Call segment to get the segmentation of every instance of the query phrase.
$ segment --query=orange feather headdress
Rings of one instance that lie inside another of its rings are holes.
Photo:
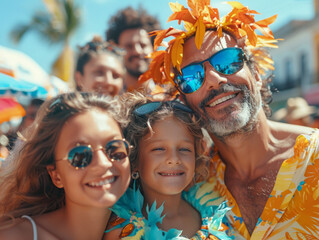
[[[268,26],[275,21],[277,15],[259,21],[255,21],[254,15],[259,13],[244,6],[240,3],[235,1],[227,2],[234,9],[222,18],[219,17],[219,13],[217,8],[213,8],[210,4],[210,0],[187,0],[188,8],[178,3],[170,3],[170,8],[174,12],[168,19],[168,21],[178,20],[179,25],[183,20],[185,31],[178,30],[171,27],[164,30],[154,31],[149,34],[152,36],[156,36],[154,42],[154,52],[149,56],[152,60],[148,71],[143,74],[139,79],[140,83],[146,81],[152,78],[154,82],[159,84],[172,83],[175,85],[173,81],[174,77],[174,69],[181,71],[180,67],[183,56],[183,46],[185,41],[190,37],[195,35],[195,43],[197,48],[200,49],[203,41],[206,30],[213,29],[217,31],[220,38],[224,31],[230,33],[238,39],[245,38],[245,45],[250,51],[254,59],[258,64],[258,70],[262,75],[268,70],[274,70],[273,61],[264,51],[260,50],[260,47],[278,47],[274,44],[278,41],[274,37],[272,32]],[[163,40],[169,37],[174,37],[167,44]],[[166,50],[156,50],[161,46],[166,46]],[[263,35],[258,35],[254,30],[258,30]]]

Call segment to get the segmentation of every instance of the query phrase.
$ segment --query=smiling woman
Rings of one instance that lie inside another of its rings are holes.
[[[0,198],[0,239],[76,239],[101,239],[111,212],[107,210],[122,196],[128,186],[130,178],[130,166],[128,158],[129,150],[129,145],[123,138],[122,132],[117,120],[119,108],[117,101],[105,96],[87,93],[71,93],[62,95],[45,102],[41,107],[34,123],[25,135],[26,140],[18,145],[10,159],[0,171],[0,187],[2,192]]]
[[[95,36],[92,40],[84,45],[85,46],[79,48],[79,55],[77,61],[75,75],[76,90],[92,92],[97,92],[113,96],[117,95],[123,91],[123,80],[125,71],[122,58],[124,51],[110,43],[103,41],[101,37]]]

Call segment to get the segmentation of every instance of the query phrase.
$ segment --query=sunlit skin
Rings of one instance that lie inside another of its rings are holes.
[[[165,118],[152,123],[152,133],[148,133],[140,139],[138,146],[138,158],[136,163],[133,163],[132,172],[139,172],[139,181],[141,185],[144,198],[143,215],[147,217],[146,209],[146,205],[151,206],[156,201],[157,208],[164,204],[164,209],[162,215],[165,215],[162,224],[158,224],[159,229],[166,231],[172,228],[183,230],[183,236],[188,237],[193,237],[201,225],[201,218],[199,213],[188,203],[181,198],[182,191],[192,183],[195,172],[195,138],[183,123],[171,115]],[[115,229],[105,235],[104,240],[114,239],[120,239],[119,236],[122,229]]]
[[[208,118],[212,118],[218,121],[224,121],[230,117],[235,117],[241,109],[240,102],[243,96],[240,90],[233,91],[222,93],[207,101],[204,107],[201,107],[200,104],[207,99],[212,90],[218,90],[224,84],[246,85],[253,95],[257,95],[261,87],[259,75],[253,76],[248,68],[247,64],[238,72],[232,75],[223,75],[219,73],[213,68],[209,62],[204,62],[205,72],[205,79],[203,85],[196,92],[185,95],[187,102],[193,109],[201,114],[205,113]],[[182,68],[193,63],[200,62],[207,59],[215,53],[225,48],[232,47],[239,47],[238,43],[230,36],[226,34],[221,38],[218,37],[216,32],[206,32],[203,44],[200,50],[197,49],[193,37],[185,42],[181,67]],[[231,95],[231,98],[214,106],[214,102],[224,97],[227,97]],[[231,116],[228,111],[223,110],[228,107],[232,107]]]
[[[125,191],[130,179],[129,169],[130,170],[128,158],[118,161],[110,160],[102,150],[94,151],[92,162],[86,168],[78,170],[71,166],[67,160],[61,160],[56,162],[56,174],[59,178],[57,182],[58,187],[63,187],[65,191],[66,206],[75,204],[90,207],[100,207],[100,208],[112,206],[120,197]],[[70,150],[77,145],[91,145],[94,150],[105,146],[107,142],[116,139],[123,139],[118,123],[105,113],[94,109],[76,116],[67,121],[63,127],[58,141],[55,153],[56,159],[61,159],[65,158]],[[98,183],[102,181],[106,183],[98,187],[93,184]]]
[[[143,191],[146,198],[150,203],[156,199],[158,201],[163,198],[176,195],[179,196],[181,193],[192,180],[194,175],[195,165],[195,159],[194,138],[184,125],[177,120],[171,117],[164,120],[156,122],[152,125],[154,133],[149,133],[141,139],[139,147],[138,165],[137,169],[140,175]]]
[[[247,228],[249,234],[252,235],[258,219],[261,215],[275,183],[277,174],[283,161],[294,155],[293,148],[296,139],[299,134],[310,133],[310,129],[306,129],[298,126],[282,124],[268,120],[262,108],[248,109],[244,115],[245,104],[243,91],[234,91],[226,92],[208,97],[210,93],[220,89],[227,84],[230,86],[242,86],[248,90],[251,102],[258,106],[261,100],[261,79],[257,70],[250,69],[246,63],[240,71],[232,75],[227,76],[217,73],[209,63],[205,61],[205,80],[200,89],[193,93],[184,95],[187,104],[197,112],[208,122],[212,122],[212,120],[217,124],[227,124],[232,123],[228,126],[231,128],[245,115],[249,117],[248,123],[253,126],[247,131],[246,126],[238,124],[237,129],[234,128],[235,133],[225,137],[218,137],[211,130],[209,133],[212,138],[222,160],[226,165],[224,180],[229,191],[236,201],[239,207],[240,213]],[[196,48],[193,37],[186,41],[183,50],[184,55],[181,66],[182,68],[194,62],[200,62],[206,59],[216,52],[224,48],[231,47],[240,47],[240,44],[227,34],[220,38],[217,37],[217,32],[206,32],[202,47],[200,50]],[[215,105],[216,101],[228,96],[232,97]],[[250,112],[255,110],[255,114]]]
[[[46,167],[53,183],[56,187],[64,190],[65,196],[65,204],[56,210],[44,214],[32,216],[36,224],[38,239],[61,239],[76,240],[99,239],[103,238],[106,225],[110,217],[111,213],[110,209],[115,203],[124,193],[128,186],[130,179],[130,165],[128,157],[120,161],[114,161],[108,158],[101,148],[111,140],[123,138],[120,127],[117,122],[104,111],[92,107],[91,109],[74,116],[66,121],[61,130],[54,152],[56,166],[50,165]],[[70,150],[78,144],[91,145],[94,150],[92,162],[86,167],[78,170],[71,166],[66,158]],[[30,221],[25,220],[11,228],[5,232],[0,232],[0,239],[34,239],[34,234]]]
[[[143,29],[127,29],[120,34],[118,46],[126,50],[126,53],[124,57],[124,65],[126,69],[127,73],[125,78],[125,82],[126,88],[131,89],[129,88],[134,88],[138,85],[137,81],[139,76],[143,73],[148,70],[150,59],[146,58],[147,55],[153,52],[153,47],[151,41],[147,32]]]
[[[144,198],[143,215],[147,216],[146,210],[146,205],[151,206],[156,201],[157,208],[164,204],[164,210],[162,214],[165,215],[162,224],[158,224],[159,229],[166,231],[172,228],[183,230],[183,236],[192,238],[201,225],[201,218],[199,213],[188,203],[181,198],[182,191],[192,182],[195,169],[195,146],[194,138],[185,125],[173,117],[167,117],[152,124],[153,133],[146,134],[139,142],[139,153],[137,166],[133,167],[133,171],[138,171],[140,176],[140,181]],[[104,240],[113,239],[118,239],[121,229],[117,229],[106,234]]]
[[[80,87],[82,91],[97,92],[113,96],[118,95],[123,89],[124,82],[123,82],[125,71],[122,63],[119,58],[109,53],[98,53],[100,54],[93,55],[89,61],[84,65],[83,74],[79,72],[76,72],[75,76],[77,83]]]
[[[119,46],[126,50],[126,54],[124,58],[124,64],[128,71],[129,72],[137,72],[144,73],[148,68],[149,63],[149,59],[144,58],[153,51],[152,44],[149,37],[148,33],[143,29],[129,29],[122,32],[119,38]]]

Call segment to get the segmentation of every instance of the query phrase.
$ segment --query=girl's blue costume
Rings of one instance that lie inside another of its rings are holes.
[[[122,218],[122,222],[107,231],[122,227],[121,239],[130,240],[175,240],[188,239],[182,236],[182,231],[173,228],[168,231],[163,231],[157,227],[157,223],[162,223],[162,221],[165,216],[161,216],[165,204],[163,204],[157,209],[155,201],[150,208],[146,206],[147,217],[145,218],[142,213],[144,198],[139,189],[135,190],[129,188],[119,201],[113,206],[112,211],[120,218]],[[209,236],[212,235],[216,237],[215,239],[221,239],[223,240],[234,239],[232,232],[228,224],[225,216],[226,212],[230,209],[225,202],[221,202],[219,206],[209,204],[217,198],[214,195],[212,184],[208,182],[200,182],[195,185],[188,191],[183,191],[182,198],[190,204],[201,214],[202,220],[202,228],[190,239],[193,240],[210,239]]]

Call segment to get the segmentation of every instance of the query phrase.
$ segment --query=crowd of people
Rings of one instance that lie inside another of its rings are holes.
[[[309,117],[317,112],[301,98],[288,100],[287,108],[272,115],[270,106],[271,58],[266,47],[275,47],[277,41],[268,26],[275,21],[275,16],[258,21],[254,20],[257,12],[237,2],[229,2],[233,10],[222,18],[209,1],[190,0],[187,7],[177,3],[169,3],[173,13],[168,20],[184,24],[184,29],[161,29],[158,20],[142,9],[125,8],[110,19],[105,38],[98,36],[79,48],[75,73],[75,90],[44,101],[34,100],[35,107],[25,118],[16,133],[9,137],[10,154],[0,166],[0,239],[66,239],[70,240],[93,239],[113,240],[118,239],[164,240],[175,239],[319,239],[319,229],[319,130],[309,123]]]

